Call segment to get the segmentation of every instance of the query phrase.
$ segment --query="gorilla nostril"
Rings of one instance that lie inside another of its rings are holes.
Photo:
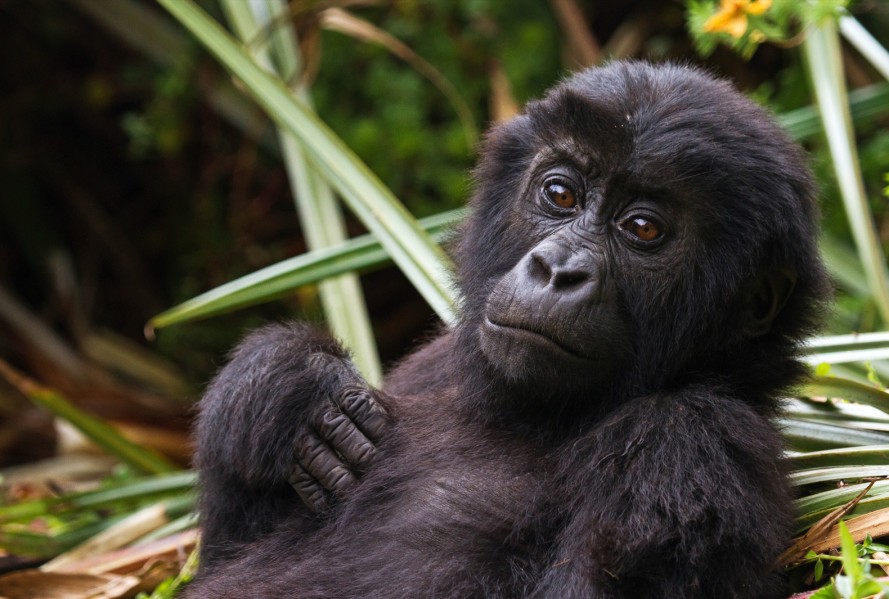
[[[576,287],[581,285],[591,278],[588,272],[577,270],[567,270],[556,269],[551,278],[550,282],[555,289],[561,290],[565,290]]]

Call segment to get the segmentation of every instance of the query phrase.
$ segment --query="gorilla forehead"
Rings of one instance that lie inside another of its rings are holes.
[[[695,69],[671,64],[656,66],[647,63],[615,62],[605,67],[583,71],[567,80],[539,101],[529,104],[527,113],[539,141],[545,145],[557,145],[566,137],[571,137],[611,166],[627,164],[629,159],[648,164],[669,164],[700,169],[700,156],[710,154],[712,160],[734,157],[733,166],[744,166],[737,160],[737,151],[741,149],[764,168],[775,159],[771,150],[777,140],[781,146],[794,147],[762,109],[736,91],[727,83],[713,78]],[[732,155],[724,155],[726,146],[733,150]]]
[[[546,140],[547,133],[568,134],[584,139],[595,140],[597,144],[622,141],[627,151],[644,142],[651,144],[665,138],[675,146],[681,136],[688,136],[687,141],[720,141],[771,138],[779,131],[765,116],[764,111],[740,94],[729,84],[690,67],[670,64],[656,66],[637,62],[614,62],[607,66],[580,72],[553,89],[541,101],[529,104],[528,113],[536,130]]]

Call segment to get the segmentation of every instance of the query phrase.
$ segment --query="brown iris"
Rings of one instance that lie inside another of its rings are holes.
[[[551,181],[544,186],[544,191],[548,199],[556,206],[563,209],[573,209],[577,207],[577,200],[574,191],[562,183],[557,181]]]
[[[649,242],[658,239],[661,235],[661,229],[657,224],[645,218],[636,216],[629,219],[622,223],[622,228],[627,231],[635,237],[642,241]]]

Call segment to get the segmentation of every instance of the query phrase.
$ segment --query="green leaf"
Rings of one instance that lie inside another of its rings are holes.
[[[856,581],[861,575],[861,568],[857,556],[857,551],[855,543],[851,535],[845,522],[841,521],[838,526],[841,545],[841,556],[845,574]]]
[[[788,447],[800,451],[812,451],[853,446],[882,445],[889,445],[889,433],[864,430],[846,426],[801,420],[793,418],[780,418],[778,422]]]
[[[880,543],[876,543],[871,541],[868,546],[868,549],[872,552],[885,552],[883,553],[889,552],[889,545],[884,544]]]
[[[867,466],[863,465],[821,468],[817,468],[792,472],[789,476],[792,485],[799,486],[830,481],[854,481],[872,477],[876,478],[889,477],[889,464]]]
[[[884,585],[880,584],[880,582],[872,578],[869,577],[859,583],[856,589],[856,597],[864,598],[873,596],[878,594],[885,589]]]
[[[832,511],[853,499],[865,489],[869,483],[860,483],[846,486],[841,488],[824,491],[798,498],[795,502],[798,514],[797,519],[798,530],[803,530]],[[858,502],[849,515],[858,515],[889,507],[889,481],[883,480],[875,482],[867,495]]]
[[[257,102],[278,125],[293,135],[306,150],[309,160],[340,195],[355,214],[376,237],[399,267],[432,307],[446,323],[454,323],[457,299],[448,271],[449,261],[439,247],[424,233],[404,207],[358,157],[307,107],[292,95],[283,83],[271,76],[252,59],[225,31],[191,0],[157,0],[182,24],[233,74],[238,77]]]
[[[889,358],[889,333],[885,332],[874,333],[816,337],[807,342],[805,349],[809,354],[806,358],[807,362],[812,365],[823,363],[833,364],[857,361],[877,360]]]
[[[873,298],[884,322],[889,322],[889,275],[883,250],[878,238],[861,176],[851,119],[843,70],[839,37],[836,22],[828,20],[810,31],[802,46],[813,85],[831,156],[831,163],[834,169],[850,226]]]
[[[814,377],[811,382],[803,388],[804,395],[812,397],[838,398],[872,406],[889,413],[889,393],[875,387],[856,382],[848,379],[833,377]]]
[[[815,564],[814,569],[814,579],[817,583],[823,576],[824,572],[824,568],[823,561],[819,559]]]
[[[206,317],[266,302],[288,295],[299,286],[314,283],[324,278],[347,272],[364,270],[379,266],[387,262],[389,258],[378,242],[371,235],[364,235],[332,247],[303,254],[280,262],[225,284],[178,305],[152,318],[146,325],[147,329],[159,328]],[[437,239],[444,239],[450,227],[463,216],[463,210],[454,210],[420,220],[420,224]]]
[[[870,465],[880,465],[889,464],[889,445],[872,445],[870,446],[847,447],[799,454],[790,456],[789,459],[794,469],[801,470],[811,468],[835,466]]]

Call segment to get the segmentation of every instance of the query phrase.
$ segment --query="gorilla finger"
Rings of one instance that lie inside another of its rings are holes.
[[[305,437],[297,447],[297,457],[300,466],[310,475],[326,490],[337,494],[346,491],[355,484],[355,476],[343,463],[336,451],[320,438],[311,435]]]
[[[344,459],[347,464],[354,468],[363,468],[367,467],[376,451],[376,447],[362,432],[348,416],[335,409],[322,414],[317,425],[318,432]]]
[[[368,439],[375,443],[382,438],[389,423],[388,414],[370,389],[359,387],[352,387],[345,390],[339,398],[339,403],[342,410],[358,427]]]
[[[288,481],[303,502],[312,512],[317,514],[327,510],[329,506],[329,501],[323,488],[316,479],[298,464],[293,464],[289,472]]]

